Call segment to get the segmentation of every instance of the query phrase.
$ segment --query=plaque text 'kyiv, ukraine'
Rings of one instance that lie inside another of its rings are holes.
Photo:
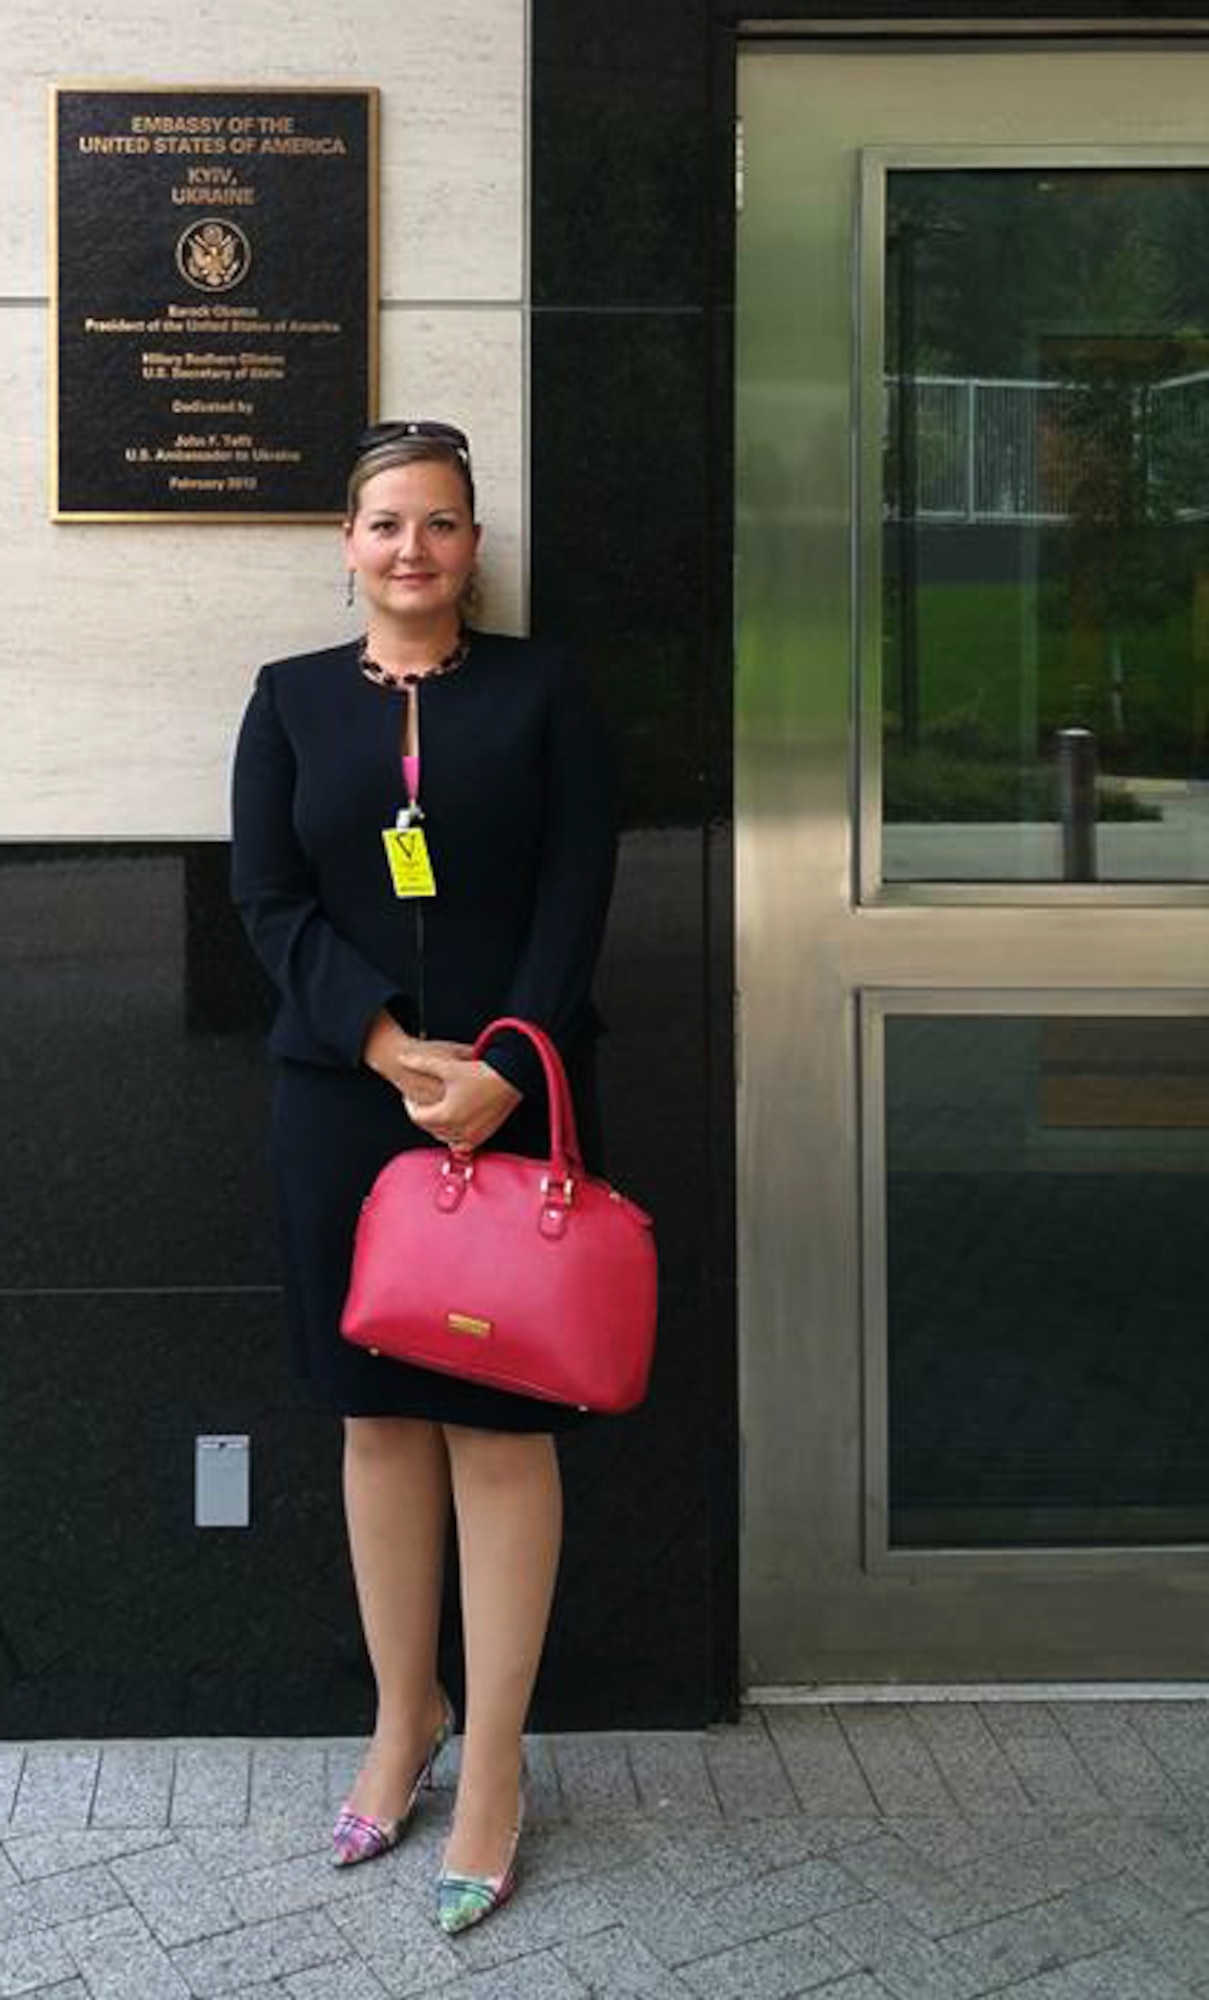
[[[344,476],[357,434],[373,411],[376,388],[376,93],[370,90],[64,88],[55,91],[57,379],[53,514],[60,519],[177,517],[314,518],[341,514]]]

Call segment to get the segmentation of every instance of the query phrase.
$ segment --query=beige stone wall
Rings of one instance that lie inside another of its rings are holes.
[[[256,665],[263,659],[348,637],[358,623],[343,607],[343,571],[337,530],[318,526],[52,525],[48,518],[48,87],[51,83],[373,85],[381,91],[382,279],[380,412],[448,417],[471,433],[484,524],[485,622],[522,631],[526,612],[526,0],[410,0],[385,10],[364,0],[158,0],[105,0],[68,18],[0,0],[0,187],[0,433],[7,444],[0,500],[0,839],[209,838],[226,834],[230,743]]]

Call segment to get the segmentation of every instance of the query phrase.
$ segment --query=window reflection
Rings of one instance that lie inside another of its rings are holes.
[[[1205,1214],[1209,1172],[1209,1022],[1203,1019],[945,1016],[891,1016],[886,1020],[887,1281],[891,1542],[903,1548],[1201,1541],[1209,1537],[1209,1342],[1205,1337]]]
[[[1200,881],[1209,877],[1209,173],[1194,171],[894,171],[888,187],[884,493],[883,764],[884,872],[888,880],[1009,880]]]

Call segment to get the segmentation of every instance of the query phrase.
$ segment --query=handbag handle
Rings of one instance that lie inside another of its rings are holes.
[[[521,1034],[528,1039],[540,1058],[547,1086],[551,1153],[549,1167],[551,1178],[566,1183],[583,1170],[573,1105],[562,1059],[550,1037],[541,1029],[520,1017],[499,1017],[488,1024],[477,1037],[473,1046],[473,1057],[478,1059],[497,1035],[510,1030]]]

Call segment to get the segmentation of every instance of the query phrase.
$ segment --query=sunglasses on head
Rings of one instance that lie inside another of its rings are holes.
[[[361,456],[370,451],[404,438],[416,438],[444,444],[452,448],[468,467],[470,463],[469,441],[465,433],[457,427],[443,422],[427,420],[392,420],[375,423],[362,432],[357,445],[357,455]]]

